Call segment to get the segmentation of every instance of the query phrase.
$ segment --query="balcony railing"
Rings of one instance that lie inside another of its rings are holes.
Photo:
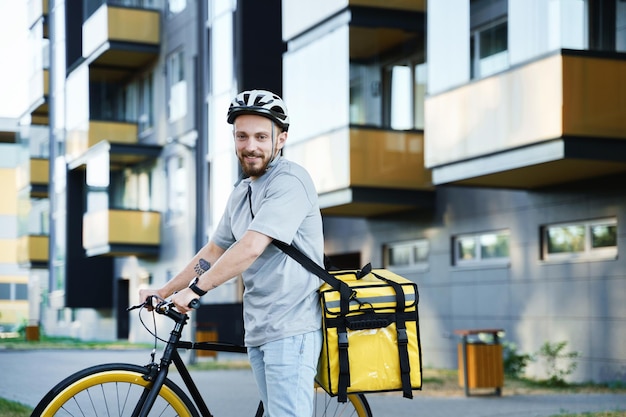
[[[129,144],[133,145],[138,143],[138,131],[137,124],[133,123],[114,121],[90,121],[88,131],[73,130],[69,132],[66,147],[66,154],[72,159],[81,156],[91,148],[101,141],[106,141],[112,144]]]
[[[83,25],[83,55],[90,60],[90,80],[95,81],[116,82],[132,73],[143,69],[158,57],[160,38],[160,14],[158,10],[120,7],[104,4],[93,13]]]
[[[28,235],[19,237],[17,251],[18,263],[21,265],[29,265],[34,268],[47,266],[49,261],[49,237],[42,235]]]
[[[30,158],[30,185],[31,189],[30,194],[32,198],[45,198],[48,196],[49,176],[49,160],[46,158]]]
[[[137,256],[152,257],[158,255],[160,243],[160,230],[161,216],[159,212],[119,209],[111,209],[86,213],[83,217],[83,244],[88,256],[104,255],[109,256]]]
[[[430,203],[432,187],[429,171],[423,165],[423,136],[422,132],[406,131],[397,131],[363,128],[346,128],[307,141],[291,144],[286,152],[288,157],[304,166],[312,176],[318,192],[323,213],[329,215],[369,216],[416,208]]]

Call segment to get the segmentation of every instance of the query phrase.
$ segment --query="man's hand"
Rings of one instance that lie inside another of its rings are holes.
[[[190,288],[186,288],[172,295],[170,299],[175,306],[177,310],[183,313],[187,313],[192,310],[190,303],[194,300],[199,298],[197,294],[195,294]]]
[[[149,296],[155,296],[161,299],[163,299],[166,297],[162,297],[157,289],[152,289],[149,288],[145,289],[140,289],[139,292],[139,296],[140,302],[146,302]]]

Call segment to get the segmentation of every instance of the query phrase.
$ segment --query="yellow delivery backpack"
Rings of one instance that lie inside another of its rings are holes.
[[[419,334],[418,306],[419,296],[416,284],[409,280],[384,269],[372,269],[369,264],[361,270],[341,271],[326,271],[293,246],[274,241],[276,245],[326,282],[320,289],[320,299],[322,308],[324,339],[316,377],[316,381],[329,395],[338,396],[338,401],[345,402],[349,393],[393,391],[402,391],[405,398],[412,398],[412,389],[421,389],[422,382],[421,353]]]

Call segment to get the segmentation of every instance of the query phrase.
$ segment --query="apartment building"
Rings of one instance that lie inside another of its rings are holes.
[[[283,5],[283,36],[288,45],[284,57],[284,95],[293,115],[286,155],[303,164],[314,175],[324,215],[326,251],[341,266],[355,267],[368,262],[391,269],[416,281],[420,289],[420,320],[425,366],[456,368],[458,340],[455,329],[503,329],[506,342],[515,343],[521,353],[535,353],[544,342],[567,341],[567,349],[581,353],[572,380],[625,380],[626,351],[619,341],[626,336],[626,265],[619,253],[626,242],[624,181],[626,169],[626,115],[624,82],[626,73],[626,5],[623,1],[567,0],[543,1],[509,0],[394,1],[382,2],[364,0],[332,1],[305,5],[296,0],[284,0]],[[545,364],[534,362],[528,367],[531,375],[545,377]]]
[[[626,3],[620,0],[455,0],[443,1],[407,0],[244,1],[144,0],[30,0],[33,53],[31,101],[20,136],[30,155],[27,225],[23,265],[40,288],[41,300],[30,296],[29,303],[39,305],[35,319],[48,333],[91,339],[149,339],[136,318],[125,311],[141,285],[159,286],[172,277],[210,236],[239,172],[224,114],[232,97],[243,88],[266,88],[282,94],[289,107],[292,123],[285,155],[308,168],[316,184],[324,218],[326,252],[338,267],[358,267],[369,262],[395,271],[417,282],[420,290],[420,317],[424,365],[455,369],[459,329],[503,329],[506,339],[525,353],[535,352],[543,343],[564,341],[581,355],[572,380],[625,381],[626,350],[620,342],[626,335],[626,266],[619,250],[626,244],[624,180],[626,176]],[[205,296],[195,321],[229,338],[240,338],[241,285],[237,279]],[[544,377],[542,363],[529,366],[532,376]],[[48,252],[34,250],[44,238]],[[230,325],[214,318],[229,316]]]

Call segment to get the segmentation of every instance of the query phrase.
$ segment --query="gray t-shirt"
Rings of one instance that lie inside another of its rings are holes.
[[[318,264],[323,266],[323,239],[322,222],[315,188],[309,175],[304,168],[281,157],[275,160],[267,172],[253,181],[245,179],[238,183],[229,198],[225,212],[212,238],[215,244],[226,249],[242,237],[247,230],[259,232],[279,241],[294,245]],[[263,253],[242,275],[245,289],[243,299],[244,309],[245,343],[249,347],[259,346],[268,342],[312,331],[321,328],[321,313],[317,291],[322,282],[317,276],[311,273],[290,257],[272,244]],[[251,204],[248,198],[248,187],[251,187]]]

